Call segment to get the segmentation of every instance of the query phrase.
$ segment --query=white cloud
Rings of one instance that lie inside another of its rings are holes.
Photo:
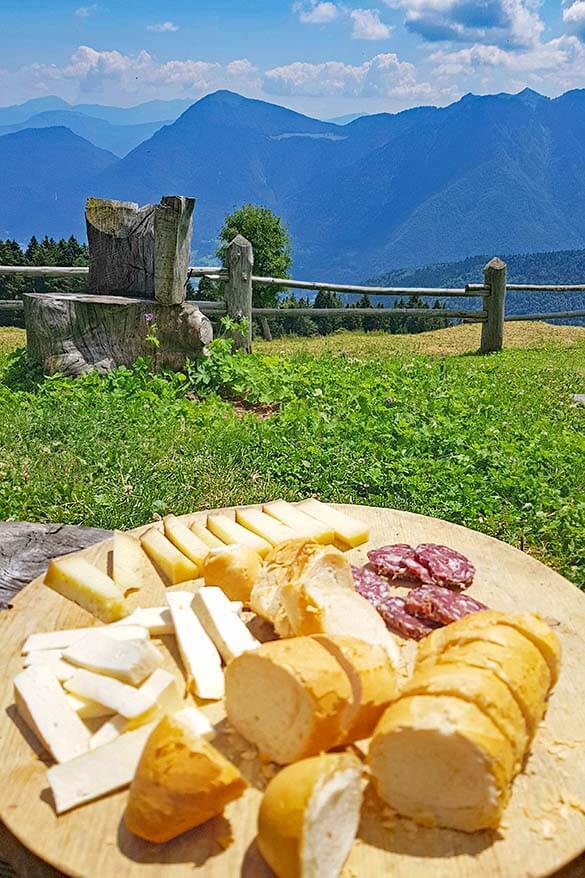
[[[90,16],[94,12],[98,10],[98,4],[92,4],[87,6],[83,6],[76,8],[74,13],[76,17],[82,18],[86,18]]]
[[[297,2],[293,4],[293,10],[298,13],[300,22],[306,24],[321,24],[328,23],[336,19],[339,14],[339,10],[335,3],[331,2],[319,2],[319,0],[308,0],[308,2]]]
[[[174,32],[178,31],[179,29],[178,25],[170,21],[164,21],[164,22],[147,25],[147,30],[153,32],[159,33]]]
[[[393,29],[381,21],[379,12],[374,9],[358,9],[351,10],[350,17],[353,23],[352,38],[357,39],[374,40],[387,39]]]
[[[569,1],[563,10],[563,21],[567,24],[571,31],[577,34],[585,42],[585,0],[576,0],[572,3]]]

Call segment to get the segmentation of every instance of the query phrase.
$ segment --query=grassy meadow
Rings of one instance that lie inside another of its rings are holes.
[[[25,336],[21,330],[0,329],[0,518],[128,528],[166,513],[283,497],[293,500],[315,493],[326,500],[395,507],[456,521],[524,548],[579,584],[585,585],[585,410],[572,404],[571,394],[585,392],[585,329],[516,323],[507,325],[506,351],[487,357],[476,356],[479,327],[464,326],[413,336],[341,333],[323,338],[284,339],[257,344],[254,356],[224,357],[221,351],[179,376],[153,375],[146,362],[101,378],[93,373],[80,379],[44,378],[28,367],[22,351]]]

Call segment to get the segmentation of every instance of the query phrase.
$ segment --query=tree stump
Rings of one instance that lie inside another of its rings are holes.
[[[46,374],[62,373],[72,378],[95,368],[102,374],[122,365],[130,366],[140,357],[152,356],[157,366],[178,370],[183,368],[187,359],[200,354],[213,337],[212,325],[194,303],[184,302],[179,305],[163,305],[153,300],[88,294],[31,294],[24,295],[24,312],[29,356],[40,364]],[[154,334],[159,342],[158,346],[146,337]]]

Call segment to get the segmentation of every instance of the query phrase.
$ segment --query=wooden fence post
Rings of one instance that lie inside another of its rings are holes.
[[[507,266],[500,258],[494,256],[484,268],[484,285],[490,288],[489,296],[484,299],[487,316],[482,325],[480,352],[483,354],[500,351],[503,345],[504,319],[506,288]]]
[[[234,333],[233,344],[234,350],[242,349],[249,353],[251,352],[252,326],[252,272],[254,260],[252,244],[239,233],[226,248],[225,264],[229,276],[225,284],[225,299],[228,316],[236,320],[247,319],[248,326],[246,334]]]

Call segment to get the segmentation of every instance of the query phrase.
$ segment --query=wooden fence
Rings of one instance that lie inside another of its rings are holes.
[[[372,308],[333,309],[305,308],[294,309],[272,308],[257,308],[252,306],[252,292],[254,283],[281,288],[395,297],[404,296],[463,298],[479,297],[483,306],[479,309],[392,308],[390,313],[414,316],[437,316],[460,319],[469,322],[482,322],[480,353],[489,353],[501,350],[504,339],[504,318],[506,295],[515,291],[548,292],[585,292],[585,284],[515,284],[507,282],[507,266],[496,256],[485,266],[483,283],[470,283],[461,288],[399,287],[384,287],[307,281],[253,275],[253,246],[241,236],[237,236],[227,249],[224,266],[194,266],[189,268],[187,281],[191,278],[204,278],[224,282],[225,302],[196,301],[201,311],[213,317],[226,314],[238,320],[246,318],[248,322],[248,334],[235,339],[236,347],[251,351],[251,325],[253,317],[259,317],[266,337],[270,335],[266,318],[270,316],[329,316],[337,314],[372,315]],[[67,267],[45,266],[0,266],[0,275],[19,275],[31,277],[67,277],[88,275],[89,269],[84,266]],[[530,321],[585,317],[585,311],[569,311],[512,315],[505,318],[510,321]],[[22,310],[22,302],[17,300],[0,300],[0,310]]]

